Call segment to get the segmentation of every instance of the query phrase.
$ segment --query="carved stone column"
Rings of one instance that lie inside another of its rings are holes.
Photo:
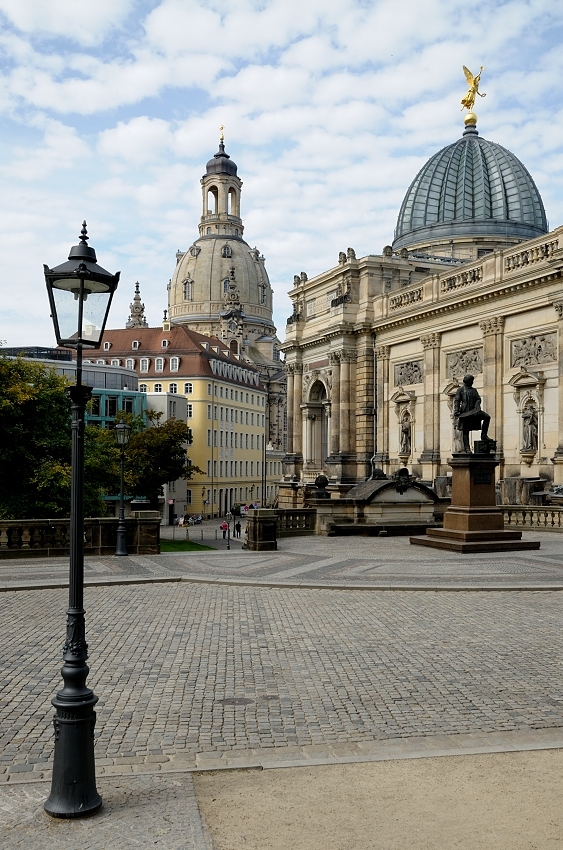
[[[484,340],[482,409],[491,416],[491,425],[489,431],[489,436],[497,441],[497,458],[502,455],[503,433],[503,383],[504,365],[503,361],[504,339],[504,317],[500,316],[481,321],[479,324]],[[503,465],[502,460],[499,472],[500,477],[503,477]]]
[[[354,442],[357,466],[357,477],[359,481],[371,476],[371,459],[374,453],[374,351],[371,331],[358,334],[356,343],[357,361],[355,365],[356,379],[352,383],[356,396],[352,411],[352,423],[355,427],[355,435]]]
[[[376,464],[384,468],[389,462],[389,423],[387,403],[388,399],[389,367],[390,345],[377,345],[376,350],[376,385],[377,395],[376,404],[377,426],[377,450],[374,454]]]
[[[291,363],[286,365],[287,379],[287,420],[288,424],[287,447],[287,453],[292,454],[294,450],[293,447],[293,420],[294,416],[293,412],[294,408],[294,368],[295,364]]]
[[[332,369],[332,392],[331,415],[330,422],[331,426],[330,435],[330,444],[329,449],[330,455],[334,456],[338,454],[340,450],[340,432],[339,434],[340,423],[340,352],[331,352],[329,358]]]
[[[423,438],[423,450],[418,461],[423,464],[423,479],[432,480],[439,474],[440,454],[440,400],[439,393],[440,371],[440,356],[441,334],[436,331],[419,337],[424,350],[424,408],[423,421],[424,425]]]
[[[556,301],[553,304],[558,320],[558,406],[558,446],[552,459],[554,466],[554,484],[563,484],[563,301]]]
[[[303,431],[302,428],[302,412],[301,408],[302,400],[302,383],[303,363],[294,363],[294,383],[293,406],[293,450],[294,454],[302,454],[303,447],[302,438]]]

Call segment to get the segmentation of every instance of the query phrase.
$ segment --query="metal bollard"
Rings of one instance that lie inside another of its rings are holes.
[[[201,529],[201,539],[203,542],[203,529]]]
[[[217,529],[215,529],[215,540],[217,540],[218,539],[217,534]]]

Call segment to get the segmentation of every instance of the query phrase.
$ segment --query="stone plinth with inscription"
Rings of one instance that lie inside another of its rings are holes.
[[[460,453],[447,460],[452,469],[452,497],[450,507],[445,511],[443,528],[428,528],[425,536],[410,537],[410,543],[465,553],[536,549],[540,548],[540,542],[523,541],[521,532],[504,530],[503,514],[495,499],[495,470],[499,463],[491,454],[479,454]]]

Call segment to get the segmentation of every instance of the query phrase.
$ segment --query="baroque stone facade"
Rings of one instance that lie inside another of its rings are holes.
[[[322,473],[328,476],[333,491],[343,492],[370,476],[375,467],[390,475],[407,462],[413,474],[428,482],[451,473],[447,458],[460,449],[452,413],[453,397],[465,373],[474,374],[483,409],[492,416],[490,434],[497,442],[500,477],[541,476],[563,484],[563,227],[548,233],[540,196],[530,176],[514,166],[522,196],[534,196],[534,217],[518,222],[509,210],[502,225],[486,209],[478,223],[444,207],[442,218],[424,223],[424,250],[416,241],[421,231],[414,229],[411,241],[406,224],[407,205],[402,207],[400,239],[377,255],[357,257],[354,251],[340,252],[333,267],[313,278],[297,274],[289,294],[293,305],[283,346],[287,363],[289,435],[285,471],[295,501],[295,489]],[[475,171],[472,190],[466,173],[461,191],[479,193],[481,176]],[[484,157],[494,154],[488,143],[478,140]],[[476,127],[468,126],[469,142],[475,144]],[[448,215],[457,217],[448,236]]]

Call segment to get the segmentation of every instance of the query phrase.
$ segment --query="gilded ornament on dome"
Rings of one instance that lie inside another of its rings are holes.
[[[484,66],[481,66],[478,74],[474,76],[466,66],[463,66],[464,74],[469,87],[467,93],[461,100],[462,108],[466,108],[471,113],[473,109],[476,95],[482,97],[486,97],[486,94],[479,92],[479,86],[482,70],[484,70]]]

